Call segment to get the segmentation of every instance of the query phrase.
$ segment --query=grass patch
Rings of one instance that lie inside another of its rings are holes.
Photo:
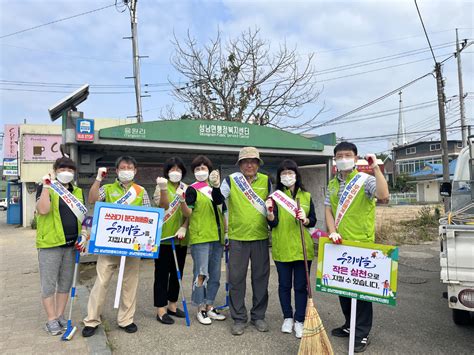
[[[440,217],[440,208],[422,207],[414,219],[405,221],[401,221],[396,225],[385,225],[378,229],[376,235],[376,243],[393,245],[414,244],[419,244],[428,241],[436,240],[438,236],[438,221]]]

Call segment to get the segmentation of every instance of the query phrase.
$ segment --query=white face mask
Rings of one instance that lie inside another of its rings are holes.
[[[194,173],[196,180],[200,182],[206,181],[208,179],[209,173],[208,171],[198,171]]]
[[[336,160],[336,166],[338,171],[346,171],[354,169],[355,163],[354,159],[349,158],[345,159],[343,159],[345,158]]]
[[[293,186],[296,182],[296,176],[294,175],[284,175],[282,176],[281,177],[281,182],[284,186],[289,187]]]
[[[182,177],[182,173],[177,171],[172,171],[168,173],[169,179],[171,182],[176,183],[181,181]]]
[[[62,184],[66,184],[70,183],[73,179],[74,178],[74,174],[72,172],[66,171],[61,171],[63,172],[59,172],[56,176],[58,181],[62,183]]]
[[[135,172],[132,170],[120,170],[118,173],[118,179],[122,182],[129,182],[133,180],[134,178]]]

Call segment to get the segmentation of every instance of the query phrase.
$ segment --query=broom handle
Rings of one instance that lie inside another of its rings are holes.
[[[304,228],[302,220],[298,220],[300,229],[300,235],[302,243],[305,271],[306,275],[307,285],[308,297],[312,299],[312,293],[310,280],[308,266],[307,254],[305,241],[304,232]],[[300,201],[298,197],[296,200],[298,211],[300,208]]]

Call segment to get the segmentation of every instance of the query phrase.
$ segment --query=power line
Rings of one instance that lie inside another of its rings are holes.
[[[64,18],[63,18],[46,23],[32,27],[18,31],[11,33],[6,35],[0,36],[0,40],[1,39],[15,35],[29,31],[43,27],[60,22],[79,17],[84,15],[89,14],[103,10],[110,7],[115,6],[115,2],[114,4],[109,5],[99,8],[85,12],[71,16]]]
[[[319,51],[315,51],[315,53],[319,54],[345,50],[364,47],[393,42],[408,39],[414,38],[422,36],[423,35],[411,35],[409,36],[401,37],[392,39],[374,42],[362,44],[351,46],[338,48],[334,49]],[[434,34],[452,31],[455,28],[451,28],[451,29],[442,30],[438,31],[430,32],[430,34]],[[472,28],[458,28],[464,30],[470,30],[474,28]]]
[[[347,70],[353,68],[376,64],[383,62],[420,54],[430,50],[429,46],[424,48],[407,51],[385,56],[358,62],[339,66],[334,67],[317,71],[315,73],[320,74],[336,71]],[[436,49],[443,49],[449,47],[456,42],[447,42],[435,46]]]
[[[380,115],[377,115],[369,117],[365,117],[354,119],[353,120],[351,116],[349,120],[345,120],[341,122],[335,122],[325,125],[328,126],[339,125],[356,122],[365,121],[380,118],[386,117],[398,114],[399,112],[391,112],[393,113],[388,113]],[[401,112],[409,112],[428,108],[437,105],[437,103],[432,103],[430,104],[412,108],[410,109],[403,109]]]
[[[394,138],[399,134],[397,133],[393,134],[391,134],[372,136],[359,137],[347,138],[339,138],[346,141],[357,142],[355,141],[374,140],[385,140],[389,138]],[[420,131],[408,132],[405,134],[410,135],[424,134],[428,132],[438,132],[441,130],[439,129],[432,129],[434,130],[425,131],[427,130]],[[455,130],[455,129],[459,130],[461,126],[457,126],[453,127],[447,128],[447,130]]]
[[[314,127],[315,128],[321,127],[333,122],[340,120],[355,113],[380,101],[394,94],[407,87],[412,85],[422,79],[433,74],[429,72],[391,91],[369,102],[350,111],[344,114],[338,116],[332,119],[330,119]],[[305,133],[305,131],[300,133]]]
[[[415,5],[419,16],[420,21],[422,25],[425,35],[431,51],[434,62],[437,63],[437,61],[433,51],[433,49],[430,42],[429,37],[424,24],[419,8],[416,0],[414,0]]]

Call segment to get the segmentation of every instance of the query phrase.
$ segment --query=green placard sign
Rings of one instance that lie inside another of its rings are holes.
[[[240,146],[255,146],[261,148],[271,148],[322,151],[325,144],[295,134],[274,128],[228,121],[196,120],[178,120],[174,121],[155,121],[118,126],[99,130],[100,139],[110,139],[131,140],[196,144]]]
[[[344,241],[339,245],[331,243],[328,238],[319,238],[319,247],[316,286],[317,291],[329,293],[365,301],[395,306],[397,294],[398,248],[393,246],[369,243],[363,243]]]

